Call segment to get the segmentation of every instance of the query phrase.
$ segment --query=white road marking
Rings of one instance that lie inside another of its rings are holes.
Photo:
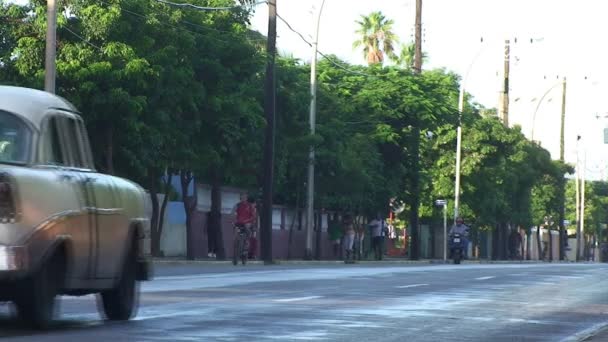
[[[540,285],[549,286],[558,285],[558,283],[556,282],[549,282],[545,281],[542,281],[538,282],[532,282],[531,285]]]
[[[96,295],[94,294],[87,294],[89,295],[77,296],[60,296],[61,300],[91,300],[96,298]]]
[[[396,286],[396,288],[410,288],[423,286],[427,286],[430,284],[412,284],[412,285]]]
[[[587,277],[582,276],[570,276],[562,275],[558,275],[556,276],[549,276],[549,277],[561,279],[583,279]]]
[[[289,298],[281,299],[276,299],[273,301],[278,302],[289,302],[302,301],[315,299],[322,298],[322,296],[308,296],[306,297]]]
[[[486,280],[494,278],[496,278],[496,276],[487,276],[483,277],[475,278],[475,280]]]

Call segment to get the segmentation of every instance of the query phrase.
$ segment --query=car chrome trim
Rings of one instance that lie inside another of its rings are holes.
[[[22,271],[26,270],[29,265],[29,260],[27,250],[24,246],[0,246],[0,271]]]

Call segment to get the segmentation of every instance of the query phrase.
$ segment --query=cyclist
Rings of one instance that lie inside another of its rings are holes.
[[[243,253],[247,253],[249,246],[249,239],[251,236],[253,225],[255,221],[255,209],[253,205],[248,200],[247,194],[243,193],[240,197],[240,202],[235,206],[234,211],[236,215],[235,230],[235,238],[237,238],[237,232],[236,228],[244,228],[245,233],[246,235],[243,249]]]

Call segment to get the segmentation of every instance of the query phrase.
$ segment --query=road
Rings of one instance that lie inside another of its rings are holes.
[[[355,265],[294,266],[203,266],[191,265],[158,267],[154,281],[143,284],[138,317],[129,322],[111,323],[101,321],[96,311],[95,296],[63,297],[61,301],[62,319],[49,331],[43,334],[22,329],[11,316],[9,306],[0,304],[0,336],[9,341],[71,341],[284,341],[297,340],[364,341],[578,341],[587,338],[604,327],[608,320],[608,265],[602,264],[418,265],[359,264]]]

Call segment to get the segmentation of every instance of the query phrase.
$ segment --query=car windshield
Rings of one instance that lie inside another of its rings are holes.
[[[0,110],[0,163],[26,163],[29,159],[31,135],[31,131],[27,125],[20,119],[16,116]]]

